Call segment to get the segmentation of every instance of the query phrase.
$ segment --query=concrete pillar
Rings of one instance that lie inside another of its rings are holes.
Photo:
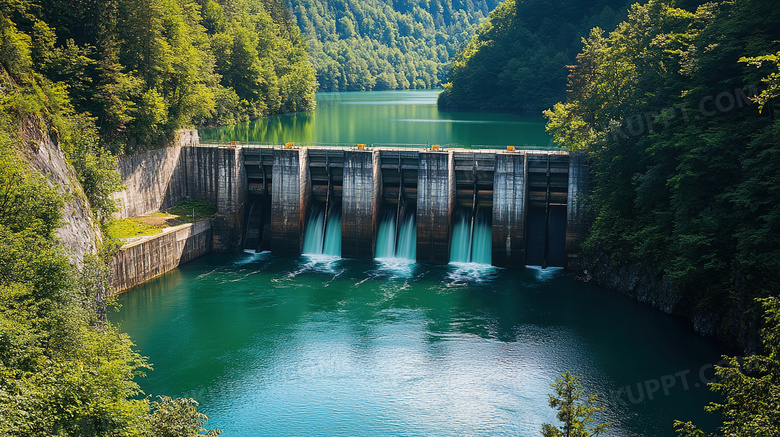
[[[435,264],[447,264],[449,259],[451,224],[451,219],[455,201],[455,183],[453,159],[453,152],[420,152],[419,157],[417,204],[416,218],[417,226],[417,261]]]
[[[198,130],[196,129],[181,129],[176,133],[175,146],[179,147],[196,146],[200,146]]]
[[[377,225],[381,193],[381,176],[378,151],[354,151],[345,151],[343,173],[342,212],[342,258],[370,259],[374,258]]]
[[[498,153],[496,157],[493,192],[492,243],[492,263],[497,266],[506,267],[522,267],[525,262],[525,229],[526,197],[525,174],[526,159],[525,155],[510,153]]]
[[[589,166],[586,154],[582,153],[572,153],[569,157],[569,176],[567,204],[566,245],[567,265],[571,266],[579,255],[580,245],[587,235],[589,225],[584,214],[586,197],[589,190]]]
[[[273,161],[271,209],[271,249],[275,254],[293,256],[301,253],[305,228],[305,218],[307,207],[311,194],[311,185],[308,166],[308,154],[306,149],[274,149],[273,154]]]
[[[245,203],[247,190],[245,176],[241,157],[242,147],[207,147],[198,146],[181,148],[185,152],[187,191],[190,197],[215,204],[217,208],[216,214],[212,220],[213,241],[212,250],[219,252],[229,252],[238,250],[241,246]]]
[[[212,250],[219,252],[226,252],[238,250],[242,237],[243,210],[246,198],[246,189],[240,157],[241,149],[233,147],[190,147],[185,149],[190,153],[191,157],[188,167],[190,194],[193,198],[210,202],[216,205],[217,209],[216,214],[212,220],[212,231],[213,235]]]

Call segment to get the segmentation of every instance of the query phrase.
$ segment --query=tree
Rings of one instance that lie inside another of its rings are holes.
[[[75,110],[96,117],[102,147],[127,152],[162,146],[174,136],[172,132],[182,127],[223,124],[282,112],[313,109],[316,84],[314,69],[306,53],[305,41],[292,22],[292,16],[280,0],[249,1],[241,0],[26,0],[0,3],[0,59],[13,78],[24,82],[33,73],[66,89]]]
[[[222,433],[220,429],[204,429],[203,424],[209,419],[206,415],[197,411],[198,404],[194,399],[188,398],[173,399],[166,396],[159,396],[160,402],[152,402],[151,408],[154,412],[150,417],[150,428],[147,432],[148,437],[195,437],[199,436],[216,437]]]
[[[85,256],[81,267],[72,265],[66,255],[67,248],[58,242],[55,232],[61,223],[63,206],[69,196],[58,191],[44,175],[31,171],[24,157],[30,144],[23,142],[20,134],[23,118],[43,124],[40,109],[36,112],[18,114],[8,110],[14,100],[2,100],[0,104],[0,435],[14,437],[53,435],[104,436],[153,436],[188,437],[200,434],[206,416],[197,412],[194,401],[184,399],[150,403],[134,380],[150,367],[128,337],[104,319],[108,269],[103,259],[95,255]],[[45,96],[51,104],[56,93],[44,86],[39,96],[21,87],[5,91],[26,97],[28,108],[43,108],[55,120],[66,118],[59,125],[37,126],[32,129],[49,128],[59,139],[69,141],[65,151],[78,168],[86,195],[98,205],[95,215],[107,214],[113,206],[110,202],[111,181],[118,182],[118,177],[112,169],[115,163],[111,155],[93,149],[95,129],[90,118],[57,111],[41,102]],[[216,436],[216,430],[206,435]]]
[[[563,424],[561,428],[546,423],[542,425],[542,436],[547,437],[584,437],[597,436],[607,431],[611,423],[604,423],[593,425],[594,415],[603,411],[604,407],[597,407],[598,394],[594,393],[586,396],[579,381],[581,379],[566,372],[551,385],[554,389],[556,395],[549,395],[549,406],[558,410],[557,417]]]
[[[544,0],[532,1],[506,0],[499,5],[479,27],[469,43],[454,57],[448,78],[450,82],[440,95],[438,103],[440,108],[473,108],[524,111],[548,108],[565,97],[567,72],[567,65],[572,64],[581,45],[581,38],[587,36],[591,27],[613,28],[625,14],[626,7],[630,2],[623,0],[598,0],[587,2],[572,0]]]
[[[365,0],[358,2],[347,0],[272,0],[277,3],[287,3],[308,43],[308,51],[315,65],[320,91],[407,89],[435,87],[445,81],[450,62],[462,45],[466,43],[484,17],[499,4],[499,0],[406,0],[400,1],[378,0]],[[270,9],[285,11],[284,7]]]
[[[724,420],[717,433],[705,433],[690,422],[675,421],[675,427],[680,437],[716,437],[739,436],[772,437],[780,436],[780,299],[774,297],[761,300],[765,314],[764,318],[766,325],[762,332],[764,355],[753,355],[743,359],[735,357],[724,357],[728,363],[723,366],[716,366],[717,381],[709,384],[711,390],[718,392],[724,396],[724,403],[712,403],[705,408],[708,412],[720,414]]]
[[[655,297],[641,296],[643,302],[664,302],[666,310],[697,320],[696,329],[706,335],[714,335],[749,352],[759,346],[760,309],[754,299],[780,294],[780,282],[774,273],[780,266],[780,192],[777,188],[780,175],[780,122],[773,116],[778,84],[777,54],[780,49],[780,28],[770,24],[780,21],[780,12],[772,0],[757,0],[709,2],[689,11],[670,0],[653,0],[630,7],[628,19],[607,35],[595,30],[584,43],[576,65],[570,69],[568,99],[547,112],[548,129],[560,146],[589,153],[592,191],[589,199],[595,217],[582,251],[583,266],[599,281],[631,265],[642,265],[653,278],[670,282],[669,291],[653,290]],[[624,288],[631,296],[638,291]]]
[[[762,91],[760,95],[753,98],[759,105],[759,111],[762,111],[769,102],[780,95],[780,51],[773,54],[755,57],[744,57],[739,59],[739,61],[760,68],[766,63],[775,67],[774,71],[761,81],[767,84],[767,88]]]

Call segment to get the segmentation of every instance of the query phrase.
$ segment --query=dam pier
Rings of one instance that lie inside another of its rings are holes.
[[[550,150],[485,149],[376,147],[313,147],[201,144],[195,131],[183,131],[176,146],[119,159],[119,170],[126,188],[116,196],[121,202],[120,218],[136,216],[171,207],[187,197],[216,204],[218,213],[210,220],[207,245],[201,236],[196,246],[200,252],[270,251],[281,256],[295,256],[305,253],[321,253],[365,260],[391,255],[433,264],[446,264],[453,261],[477,262],[503,267],[521,267],[526,265],[569,267],[578,256],[579,245],[584,236],[583,199],[588,190],[588,164],[584,155]],[[129,272],[147,269],[131,259],[115,263],[114,276],[127,277]],[[185,242],[180,249],[163,249],[175,256],[190,260],[194,255],[185,251]]]

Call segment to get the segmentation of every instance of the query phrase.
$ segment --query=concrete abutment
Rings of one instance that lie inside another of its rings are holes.
[[[306,210],[311,196],[311,186],[308,174],[308,156],[305,149],[279,149],[273,151],[273,168],[272,179],[270,239],[271,243],[271,251],[280,255],[299,255],[302,249]]]
[[[396,213],[396,223],[409,212],[416,220],[416,257],[419,262],[445,265],[449,260],[454,211],[490,217],[492,264],[504,267],[521,267],[527,264],[567,266],[574,261],[588,226],[583,213],[589,187],[588,162],[585,155],[543,151],[374,149],[340,148],[293,148],[262,146],[221,146],[199,145],[196,132],[183,132],[178,146],[120,158],[118,167],[127,188],[115,196],[122,202],[119,217],[131,217],[167,208],[187,198],[209,201],[217,206],[217,214],[210,220],[208,233],[200,233],[198,247],[224,252],[267,249],[281,256],[298,256],[302,249],[308,210],[314,203],[339,209],[342,215],[341,236],[342,257],[369,260],[375,256],[377,232],[382,214]],[[126,257],[145,257],[138,253]]]
[[[417,261],[435,264],[447,264],[449,260],[452,217],[455,198],[455,192],[453,158],[452,152],[420,152],[417,188],[417,209],[416,213],[417,233]]]
[[[525,265],[525,219],[526,203],[525,166],[526,162],[525,155],[517,154],[498,154],[496,157],[493,188],[492,225],[492,260],[494,265],[502,267],[521,267]]]

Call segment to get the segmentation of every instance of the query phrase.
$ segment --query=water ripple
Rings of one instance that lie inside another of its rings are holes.
[[[546,282],[558,276],[563,272],[564,268],[560,267],[549,267],[543,268],[540,266],[526,266],[527,269],[534,271],[536,278],[539,282]]]

